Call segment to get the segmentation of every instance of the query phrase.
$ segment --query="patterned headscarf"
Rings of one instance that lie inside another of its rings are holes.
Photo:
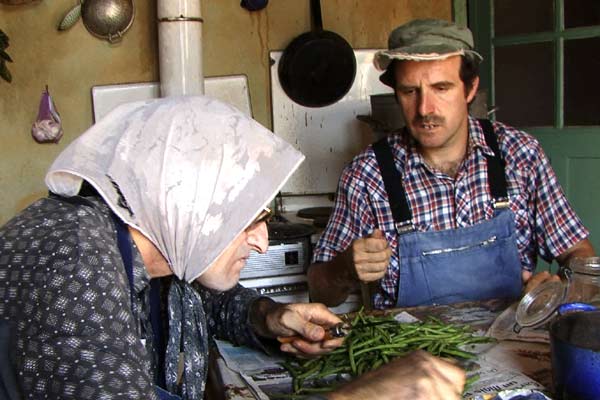
[[[161,252],[178,278],[190,282],[202,274],[238,234],[244,230],[276,194],[287,179],[303,160],[304,156],[287,143],[232,106],[205,96],[182,96],[131,103],[117,107],[68,146],[53,163],[46,177],[46,184],[53,193],[71,197],[79,192],[83,180],[89,182],[123,221],[143,233]]]
[[[53,193],[69,197],[78,194],[84,179],[96,189],[118,217],[144,234],[162,253],[176,276],[169,290],[169,336],[165,357],[166,389],[187,399],[203,398],[207,366],[208,342],[206,322],[201,297],[188,283],[200,276],[253,220],[273,197],[304,158],[302,154],[253,120],[231,106],[205,96],[164,98],[120,105],[68,146],[53,163],[46,177],[46,184]],[[181,350],[185,353],[182,383],[177,381],[178,358]]]

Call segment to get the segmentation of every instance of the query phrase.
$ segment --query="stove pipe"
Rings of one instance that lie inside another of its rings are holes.
[[[159,50],[160,86],[161,97],[184,95],[204,94],[204,81],[202,65],[202,24],[200,0],[158,0],[157,6]]]

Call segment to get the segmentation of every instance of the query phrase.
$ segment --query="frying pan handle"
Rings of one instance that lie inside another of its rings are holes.
[[[323,29],[322,17],[321,10],[320,0],[311,0],[310,4],[313,26],[313,30],[320,31],[324,30]]]

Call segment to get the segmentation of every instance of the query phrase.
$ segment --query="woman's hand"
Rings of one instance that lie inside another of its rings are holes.
[[[294,337],[294,339],[281,344],[280,349],[285,352],[292,353],[302,357],[309,357],[327,353],[343,344],[343,338],[326,339],[326,329],[342,322],[340,318],[334,314],[325,306],[319,303],[305,303],[287,304],[277,303],[271,300],[269,305],[263,303],[262,310],[262,329],[256,329],[259,334],[268,337]]]

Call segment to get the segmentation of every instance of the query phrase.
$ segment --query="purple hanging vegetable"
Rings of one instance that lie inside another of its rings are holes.
[[[35,141],[39,143],[57,143],[63,135],[63,131],[60,116],[49,93],[47,85],[46,89],[43,93],[40,102],[37,118],[32,127],[32,135]]]

